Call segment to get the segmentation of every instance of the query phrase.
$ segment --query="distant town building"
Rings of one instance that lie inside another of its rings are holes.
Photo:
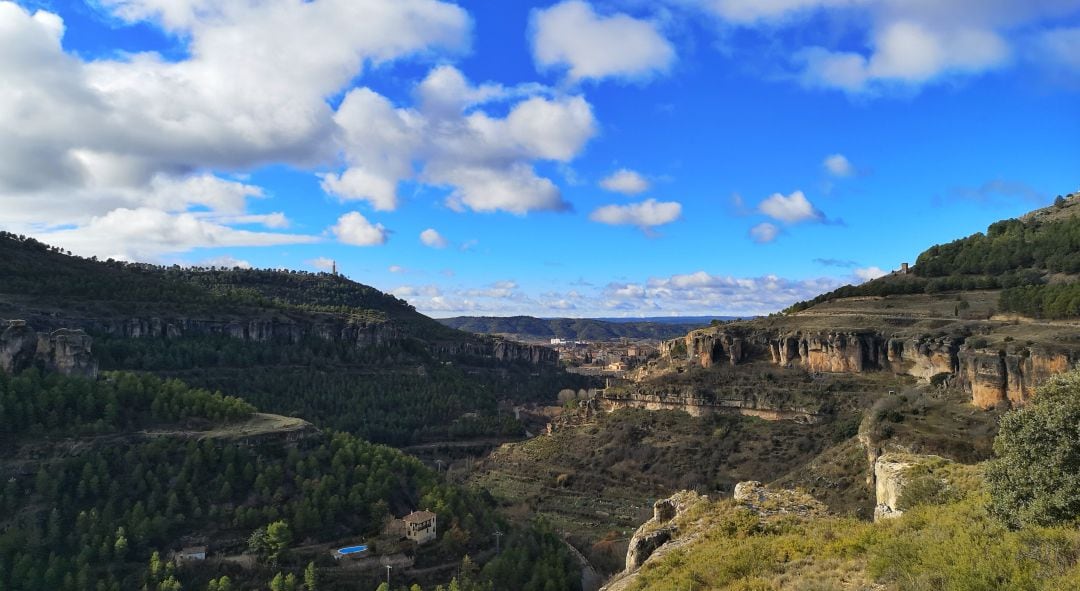
[[[189,562],[202,561],[206,560],[207,554],[207,546],[194,546],[181,549],[175,556],[177,564]]]
[[[416,511],[409,514],[402,518],[405,526],[405,537],[418,543],[423,544],[433,540],[437,537],[436,514],[426,511]]]
[[[568,344],[568,341],[565,340],[560,338],[553,338],[551,339],[550,340],[550,345],[557,346],[561,345]]]

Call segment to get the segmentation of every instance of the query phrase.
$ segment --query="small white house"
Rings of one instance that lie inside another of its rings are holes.
[[[434,540],[437,536],[436,514],[426,511],[416,511],[402,518],[405,526],[405,536],[409,539],[421,544]]]

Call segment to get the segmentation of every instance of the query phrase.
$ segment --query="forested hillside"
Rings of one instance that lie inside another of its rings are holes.
[[[1028,214],[1019,219],[1003,220],[990,225],[985,233],[980,233],[945,244],[932,246],[918,256],[909,274],[893,274],[858,285],[849,285],[792,306],[784,312],[798,312],[820,303],[844,297],[879,296],[965,290],[1003,289],[999,310],[1041,317],[1062,318],[1080,316],[1080,300],[1076,280],[1080,272],[1080,194],[1059,197],[1052,206]]]
[[[324,559],[298,547],[377,535],[386,518],[423,507],[436,512],[447,533],[423,559],[433,564],[485,549],[492,543],[491,533],[511,527],[495,515],[489,502],[466,490],[447,485],[416,459],[350,435],[309,431],[296,438],[277,437],[273,432],[245,440],[243,422],[255,408],[234,398],[147,376],[116,372],[97,380],[46,375],[30,370],[15,377],[0,373],[0,423],[4,424],[0,471],[5,481],[0,491],[0,589],[39,590],[203,589],[227,575],[234,589],[262,588],[278,572],[299,578],[308,563]],[[493,561],[471,577],[498,588],[534,577],[533,566],[573,580],[574,566],[560,545],[542,541],[551,534],[513,529],[505,559]],[[255,568],[239,569],[220,562],[215,568],[176,569],[162,559],[180,543],[207,542],[216,555],[256,552]],[[79,438],[54,448],[47,438],[59,435]],[[255,543],[259,531],[269,532],[276,541]],[[329,572],[324,589],[337,589],[332,568]]]
[[[617,340],[621,338],[662,340],[672,338],[686,333],[701,326],[695,323],[617,322],[580,318],[558,318],[546,319],[527,316],[501,317],[467,317],[439,318],[438,322],[456,329],[481,334],[504,334],[539,340],[558,338],[566,340],[603,341]]]
[[[73,298],[81,301],[116,302],[169,303],[171,312],[179,314],[212,306],[317,311],[357,315],[372,320],[392,319],[417,324],[441,337],[462,338],[420,314],[404,301],[338,275],[289,270],[196,268],[175,266],[162,266],[74,256],[28,237],[0,232],[0,277],[4,280],[0,293],[12,295],[30,295],[48,298]]]
[[[404,301],[338,275],[281,270],[219,269],[167,267],[74,257],[29,238],[0,233],[0,318],[23,319],[36,328],[84,328],[94,339],[94,355],[102,369],[147,371],[180,379],[193,386],[224,390],[270,412],[293,415],[382,443],[404,445],[425,441],[484,436],[521,436],[525,429],[501,404],[552,400],[559,389],[589,387],[588,379],[558,369],[552,353],[451,329],[415,311]]]

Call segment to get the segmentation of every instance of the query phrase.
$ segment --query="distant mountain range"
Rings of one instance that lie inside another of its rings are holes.
[[[732,320],[734,317],[679,317],[587,319],[583,318],[540,318],[528,316],[498,317],[463,317],[436,319],[448,327],[480,334],[512,335],[518,338],[537,340],[547,340],[553,338],[592,341],[612,340],[621,338],[642,339],[669,339],[684,335],[689,331],[708,325],[714,320]]]

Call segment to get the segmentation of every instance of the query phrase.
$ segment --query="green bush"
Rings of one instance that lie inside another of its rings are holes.
[[[992,512],[1011,526],[1046,525],[1077,522],[1080,517],[1080,399],[1080,371],[1074,371],[1054,378],[1038,389],[1032,402],[1027,406],[1009,413],[1002,418],[1000,431],[993,445],[997,458],[987,466],[986,479],[992,498]]]

